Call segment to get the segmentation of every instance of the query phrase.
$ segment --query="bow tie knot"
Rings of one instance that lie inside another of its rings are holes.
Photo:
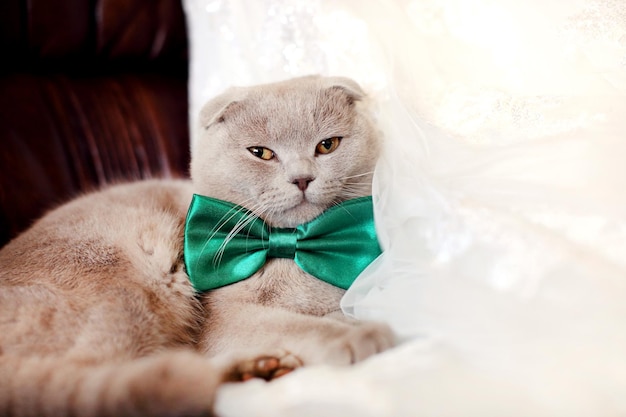
[[[269,241],[268,258],[285,258],[294,259],[296,254],[298,237],[297,230],[293,229],[273,228],[269,234]]]
[[[372,201],[371,196],[349,200],[326,211],[316,218],[295,228],[273,228],[266,225],[264,221],[244,208],[225,201],[194,194],[189,210],[185,226],[184,258],[188,275],[196,290],[205,291],[234,283],[249,277],[263,267],[268,258],[291,258],[305,272],[340,288],[347,289],[361,272],[381,253],[374,228]]]

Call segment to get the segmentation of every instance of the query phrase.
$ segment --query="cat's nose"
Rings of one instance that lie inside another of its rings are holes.
[[[316,178],[309,177],[305,177],[307,178],[298,178],[292,181],[292,183],[298,186],[298,187],[301,191],[305,191],[308,187],[308,185]]]

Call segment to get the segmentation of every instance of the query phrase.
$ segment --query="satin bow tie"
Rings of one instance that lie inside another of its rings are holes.
[[[189,210],[185,227],[184,255],[187,272],[195,290],[205,291],[234,283],[248,278],[260,269],[268,258],[291,258],[304,271],[324,281],[346,290],[357,277],[381,252],[376,236],[373,218],[372,197],[363,197],[347,201],[326,211],[314,220],[294,228],[271,228],[261,219],[242,207],[231,203],[199,195],[194,195]]]

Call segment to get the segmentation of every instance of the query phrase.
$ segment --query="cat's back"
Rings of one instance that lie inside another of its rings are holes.
[[[79,341],[85,342],[85,350],[97,346],[110,350],[107,355],[127,349],[129,354],[138,354],[140,350],[186,342],[193,337],[191,326],[196,313],[192,304],[193,292],[182,266],[182,245],[184,221],[191,194],[190,184],[185,181],[154,180],[113,186],[104,190],[82,196],[52,211],[0,250],[0,340],[3,351],[12,353],[75,349],[82,355]],[[97,338],[112,332],[125,335],[118,346],[97,343]],[[54,334],[53,343],[42,343],[46,334]],[[142,327],[152,329],[146,333]]]
[[[152,180],[117,185],[79,197],[53,210],[37,221],[26,231],[0,250],[0,285],[17,282],[40,270],[48,272],[48,278],[55,282],[54,276],[61,276],[73,272],[88,272],[97,273],[112,267],[119,267],[140,249],[145,254],[159,249],[151,246],[158,245],[179,244],[172,233],[182,233],[182,226],[191,195],[190,186],[187,181]],[[43,276],[38,283],[45,281]]]

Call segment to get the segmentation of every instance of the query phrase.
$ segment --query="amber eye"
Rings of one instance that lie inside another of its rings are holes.
[[[336,150],[340,143],[343,137],[333,137],[331,138],[325,139],[318,143],[316,147],[316,154],[328,154]]]
[[[261,159],[266,160],[270,160],[274,158],[275,156],[274,152],[268,148],[262,147],[253,146],[253,147],[246,148],[250,151],[249,152],[253,154],[255,156]]]

